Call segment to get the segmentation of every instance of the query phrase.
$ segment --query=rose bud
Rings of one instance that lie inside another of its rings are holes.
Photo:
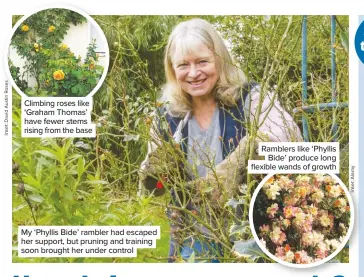
[[[23,182],[19,182],[17,188],[17,193],[21,195],[23,195],[25,191],[24,183]]]
[[[12,174],[14,174],[18,172],[19,168],[19,164],[15,163],[13,163],[12,166]]]

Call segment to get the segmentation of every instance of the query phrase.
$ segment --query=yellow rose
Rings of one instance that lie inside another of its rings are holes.
[[[48,32],[52,32],[56,29],[55,26],[51,25],[50,27],[49,25]]]
[[[66,50],[68,47],[66,44],[62,43],[60,46],[61,49]]]
[[[34,48],[37,49],[39,48],[39,44],[38,43],[34,43]]]
[[[23,32],[28,32],[29,30],[29,26],[25,24],[25,25],[22,26],[21,29]]]
[[[63,80],[65,77],[65,75],[63,71],[62,70],[58,70],[53,73],[53,77],[54,79],[60,81],[58,80]]]

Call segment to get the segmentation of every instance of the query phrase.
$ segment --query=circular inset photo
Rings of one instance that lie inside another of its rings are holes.
[[[299,268],[306,268],[319,265],[328,261],[337,255],[346,245],[353,228],[354,215],[352,199],[346,187],[336,175],[326,174],[307,174],[303,175],[293,174],[276,174],[265,177],[254,193],[250,206],[249,216],[251,228],[255,239],[262,250],[275,261],[288,266]]]
[[[103,32],[96,22],[89,16],[73,10],[62,8],[50,8],[41,10],[27,17],[22,18],[14,25],[14,32],[10,40],[7,61],[7,69],[15,89],[23,96],[40,97],[83,97],[93,95],[101,85],[106,76],[109,62],[109,50],[106,38]]]

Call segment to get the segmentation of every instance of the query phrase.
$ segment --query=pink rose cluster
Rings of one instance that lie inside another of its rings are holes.
[[[255,202],[254,210],[258,211],[254,216],[254,222],[265,222],[256,226],[257,233],[261,242],[273,255],[286,262],[300,264],[307,264],[316,262],[325,258],[335,251],[343,242],[349,226],[350,216],[350,212],[349,203],[344,190],[330,175],[276,175],[271,178],[263,185],[263,189],[259,192],[258,196],[261,200]]]

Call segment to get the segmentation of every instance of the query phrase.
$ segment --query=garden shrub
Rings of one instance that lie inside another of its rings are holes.
[[[75,12],[64,9],[47,9],[39,12],[27,18],[15,32],[10,43],[16,50],[18,55],[25,60],[24,73],[36,79],[36,84],[34,88],[25,88],[24,84],[18,79],[13,79],[20,89],[29,96],[85,96],[89,94],[96,85],[103,72],[103,67],[98,64],[98,57],[95,51],[96,45],[96,41],[92,41],[89,45],[85,59],[82,61],[80,56],[76,57],[69,47],[62,42],[72,24],[77,25],[86,21],[86,18]]]

